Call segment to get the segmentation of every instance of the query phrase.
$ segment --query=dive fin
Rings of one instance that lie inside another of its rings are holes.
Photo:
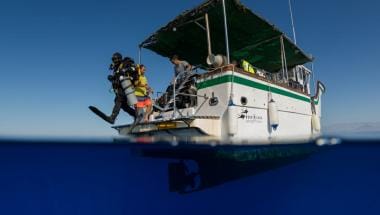
[[[101,111],[97,108],[93,106],[89,106],[89,109],[93,112],[98,116],[104,120],[111,124],[114,124],[114,120],[113,120],[108,116]]]

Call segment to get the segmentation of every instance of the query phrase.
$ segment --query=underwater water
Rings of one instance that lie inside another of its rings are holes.
[[[0,143],[0,214],[162,214],[377,214],[380,210],[380,141],[376,140],[335,141],[333,145],[319,146],[313,142],[297,145],[247,146],[228,146],[194,145],[180,142],[174,145],[163,142],[130,143],[125,141],[49,141],[2,139]]]

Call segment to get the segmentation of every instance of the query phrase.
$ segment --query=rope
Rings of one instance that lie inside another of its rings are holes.
[[[229,103],[234,103],[233,102],[234,92],[234,79],[235,73],[234,75],[235,71],[235,66],[233,66],[232,74],[231,83],[231,84],[230,98],[228,99],[230,99]],[[230,105],[232,104],[228,104]]]

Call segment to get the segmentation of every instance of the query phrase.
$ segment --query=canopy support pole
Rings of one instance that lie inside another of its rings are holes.
[[[141,57],[142,47],[143,46],[139,45],[138,56],[138,63],[140,66],[141,62]]]
[[[225,38],[226,47],[227,63],[228,64],[230,64],[230,60],[229,43],[228,33],[227,22],[227,17],[226,13],[225,0],[222,0],[223,7],[224,21]]]
[[[282,74],[282,81],[284,81],[285,74],[284,73],[284,65],[283,50],[283,45],[282,47],[283,43],[283,39],[281,35],[280,40],[280,46],[281,60],[281,64],[282,68],[281,66]]]
[[[212,54],[211,43],[210,31],[209,24],[208,14],[206,12],[205,17],[206,26],[207,36],[208,52],[208,56],[209,58]]]
[[[283,36],[280,37],[281,54],[282,67],[283,81],[286,82],[288,81],[288,78],[287,63],[285,51],[285,48],[284,43]]]
[[[205,27],[200,24],[199,22],[195,21],[193,22],[200,27],[202,29],[206,31],[207,31]]]
[[[227,19],[226,8],[225,4],[225,0],[222,0],[223,9],[224,21],[225,39],[226,50],[227,64],[230,64],[230,59],[229,42],[228,34]],[[234,77],[234,73],[235,67],[233,67],[232,75],[231,88],[229,102],[229,106],[233,105],[233,96]]]

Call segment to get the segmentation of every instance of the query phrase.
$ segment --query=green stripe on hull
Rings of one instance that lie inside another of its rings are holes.
[[[307,98],[287,91],[274,87],[270,87],[267,85],[257,82],[243,78],[236,76],[229,75],[225,75],[220,77],[204,81],[197,84],[197,88],[199,89],[203,89],[209,87],[210,87],[221,84],[232,82],[233,78],[233,82],[239,84],[257,89],[263,90],[269,92],[269,91],[274,93],[292,98],[303,101],[308,102],[310,102],[310,98]],[[313,101],[317,104],[320,103],[317,101]]]

